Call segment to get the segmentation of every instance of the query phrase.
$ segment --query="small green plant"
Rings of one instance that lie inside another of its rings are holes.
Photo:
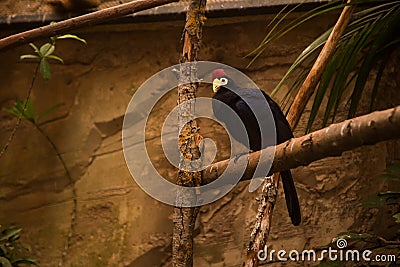
[[[400,243],[398,241],[388,240],[380,236],[373,234],[365,233],[345,232],[341,232],[336,235],[331,241],[332,244],[336,243],[339,240],[344,239],[347,241],[351,241],[356,242],[361,241],[365,242],[369,245],[371,249],[375,249],[384,247],[388,245],[392,247],[399,247]],[[400,192],[390,191],[386,191],[382,192],[378,192],[370,195],[360,203],[365,207],[371,208],[382,207],[386,205],[400,204]],[[382,179],[395,180],[400,181],[400,162],[396,161],[389,165],[385,170],[380,177]],[[331,267],[342,266],[342,262],[338,260],[334,261],[330,261],[321,263],[314,267]],[[400,213],[397,213],[393,215],[396,223],[400,223]],[[388,266],[393,266],[391,265],[385,265]]]
[[[51,68],[50,64],[48,60],[51,59],[56,60],[62,63],[64,62],[62,58],[53,54],[55,50],[55,45],[57,40],[66,39],[73,39],[77,40],[86,44],[85,40],[75,35],[69,34],[59,35],[50,37],[50,42],[43,44],[39,49],[35,44],[31,43],[29,44],[34,50],[35,54],[28,54],[20,56],[20,60],[29,59],[39,60],[38,64],[35,69],[30,86],[28,89],[26,98],[25,99],[25,104],[24,106],[20,107],[20,111],[24,111],[27,107],[25,106],[26,105],[29,104],[29,101],[37,76],[39,69],[42,76],[45,80],[49,80],[51,77]],[[0,158],[2,157],[12,141],[18,128],[22,118],[18,116],[16,123],[6,143],[0,151]],[[23,112],[18,113],[23,115]],[[54,25],[54,22],[50,23]],[[26,111],[26,116],[28,113]]]
[[[63,105],[62,103],[53,106],[38,115],[35,114],[35,110],[33,100],[29,98],[24,101],[20,100],[16,100],[12,108],[4,110],[11,114],[16,116],[20,120],[29,121],[47,141],[49,143],[63,167],[67,176],[71,183],[75,183],[74,182],[67,166],[61,154],[56,145],[49,135],[42,129],[39,123],[43,118]],[[67,248],[74,229],[77,205],[75,200],[72,214],[71,219],[71,225],[66,244],[66,248]],[[62,263],[66,254],[66,250],[62,253],[62,258],[60,262],[59,266],[62,266]],[[8,267],[9,265],[3,265],[0,258],[0,267]],[[77,190],[73,189],[73,196],[76,200],[76,191]]]
[[[44,44],[39,48],[34,44],[32,43],[29,44],[32,48],[36,54],[28,54],[20,56],[20,60],[29,59],[35,59],[39,60],[39,66],[40,72],[45,80],[49,80],[51,77],[52,71],[51,73],[51,68],[50,64],[48,60],[50,59],[58,61],[64,63],[63,59],[53,54],[55,50],[55,44],[57,40],[64,39],[74,39],[82,42],[86,44],[85,40],[75,35],[69,34],[64,34],[66,35],[61,35],[50,37],[51,41]]]
[[[42,129],[39,124],[40,120],[63,105],[63,103],[57,104],[49,108],[45,111],[38,115],[35,114],[35,110],[33,100],[29,99],[25,101],[20,100],[16,100],[16,101],[11,109],[5,109],[5,111],[33,124],[34,126],[46,139],[53,149],[63,166],[69,179],[72,181],[72,178],[70,174],[66,164],[61,155],[56,145],[53,141]]]
[[[25,257],[24,255],[28,254],[29,250],[25,247],[19,242],[20,237],[20,233],[22,230],[22,228],[17,226],[12,226],[5,229],[0,232],[0,265],[3,267],[18,267],[22,265],[22,264],[27,265],[32,265],[39,266],[35,260]]]
[[[34,103],[30,97],[39,71],[45,80],[49,80],[51,77],[51,68],[49,60],[53,60],[65,63],[61,57],[54,55],[56,41],[63,39],[74,39],[86,44],[85,40],[74,35],[69,34],[50,37],[50,41],[39,47],[32,43],[29,44],[36,54],[28,54],[20,56],[20,60],[31,59],[38,61],[29,87],[27,93],[25,100],[16,100],[12,108],[4,110],[7,112],[16,116],[17,120],[15,125],[6,143],[0,151],[0,159],[4,154],[12,141],[22,120],[29,121],[38,130],[51,146],[61,163],[70,182],[74,183],[66,164],[61,155],[56,145],[52,140],[42,129],[38,123],[46,116],[64,104],[58,104],[51,107],[42,113],[36,116],[35,114]],[[75,187],[73,187],[72,193],[73,191],[74,204],[71,217],[70,227],[66,242],[59,265],[61,267],[66,257],[71,237],[74,231],[75,219],[77,211],[77,197]],[[7,247],[3,247],[3,242],[0,246],[2,254],[0,254],[0,267],[10,267],[19,266],[19,264],[32,264],[36,265],[34,261],[29,259],[19,259],[10,261],[7,257],[3,256],[4,252]],[[19,230],[15,228],[18,235]],[[2,242],[1,235],[0,237],[0,242]]]
[[[375,207],[380,207],[386,205],[396,204],[400,204],[400,192],[394,191],[385,191],[384,192],[380,192],[369,195],[362,203],[366,207],[374,208]],[[382,179],[386,179],[391,180],[400,181],[400,162],[394,162],[386,168],[384,172],[381,176]],[[394,220],[395,218],[396,223],[400,223],[400,213],[397,213],[393,215]]]
[[[18,100],[17,99],[14,103],[13,107],[10,109],[5,109],[5,111],[18,117],[20,117],[24,120],[28,121],[37,126],[39,122],[48,115],[52,112],[64,105],[63,103],[60,103],[53,106],[49,108],[48,109],[37,116],[35,114],[34,104],[31,98],[26,101]]]

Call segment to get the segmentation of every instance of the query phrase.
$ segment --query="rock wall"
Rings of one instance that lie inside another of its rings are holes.
[[[37,114],[60,102],[65,104],[43,120],[39,127],[54,141],[72,176],[73,182],[69,181],[64,169],[51,145],[29,122],[22,122],[10,146],[0,161],[0,223],[4,226],[15,224],[24,227],[22,242],[28,246],[42,267],[55,266],[60,261],[71,225],[75,189],[77,205],[75,225],[63,266],[170,266],[172,226],[172,207],[163,204],[146,195],[132,179],[124,161],[121,144],[121,127],[125,110],[136,89],[153,74],[178,62],[181,45],[180,41],[183,21],[176,22],[142,23],[131,25],[102,25],[74,32],[88,41],[87,46],[75,41],[59,41],[55,54],[64,58],[65,64],[52,64],[53,76],[49,82],[37,77],[32,93]],[[398,140],[343,153],[341,157],[323,159],[293,171],[302,208],[303,222],[299,227],[291,226],[281,191],[275,211],[270,243],[272,249],[308,249],[326,246],[339,232],[350,231],[374,233],[389,239],[396,237],[396,225],[391,217],[393,211],[382,209],[368,209],[360,207],[360,201],[369,194],[392,186],[378,177],[392,159],[400,158]],[[286,36],[276,43],[247,70],[245,55],[258,45],[266,33],[267,20],[272,17],[264,16],[208,20],[205,28],[200,59],[225,63],[245,72],[266,92],[271,91],[296,57],[313,39],[335,22],[335,15],[312,21]],[[256,213],[258,192],[248,193],[248,182],[242,182],[221,200],[201,208],[196,229],[195,250],[195,266],[241,266]],[[19,62],[19,55],[33,52],[26,45],[0,52],[1,64],[0,104],[2,109],[11,107],[16,98],[24,100],[34,72],[35,63]],[[151,115],[147,129],[147,147],[159,172],[173,178],[176,172],[165,160],[162,154],[159,133],[162,120],[176,103],[176,94],[171,93],[163,99]],[[388,77],[378,98],[377,108],[391,107],[400,103],[400,98],[397,89],[399,85],[398,64],[388,68]],[[229,154],[229,146],[221,128],[204,119],[200,124],[202,135],[217,140],[219,150],[216,160],[225,159]],[[5,144],[16,121],[10,114],[0,112],[0,133],[1,147]],[[297,136],[303,135],[308,112],[306,111],[296,132]],[[211,87],[201,87],[198,95],[212,97]],[[341,112],[337,120],[343,120],[345,112]],[[36,44],[46,42],[39,39]]]

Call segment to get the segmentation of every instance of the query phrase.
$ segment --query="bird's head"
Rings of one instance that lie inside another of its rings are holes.
[[[223,69],[217,69],[212,72],[213,88],[214,93],[217,93],[221,86],[227,85],[229,81],[229,79]]]

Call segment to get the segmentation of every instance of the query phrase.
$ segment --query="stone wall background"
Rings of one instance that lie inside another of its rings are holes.
[[[121,146],[121,130],[124,113],[133,93],[145,80],[158,71],[177,63],[179,58],[182,21],[176,22],[142,23],[131,25],[102,25],[74,32],[88,41],[87,47],[76,41],[58,42],[55,54],[64,58],[65,65],[53,64],[53,78],[47,82],[39,77],[31,95],[38,113],[61,101],[65,105],[49,116],[41,126],[57,145],[71,172],[75,185],[70,184],[60,163],[51,147],[31,124],[23,122],[8,150],[0,161],[0,223],[4,226],[15,224],[24,227],[22,242],[28,246],[42,267],[58,265],[69,230],[73,203],[72,188],[76,188],[78,205],[76,225],[64,266],[169,266],[172,230],[172,207],[160,203],[145,194],[132,179],[125,164]],[[273,249],[309,249],[327,246],[333,237],[344,231],[365,232],[379,235],[389,240],[399,236],[399,228],[391,217],[399,207],[388,209],[368,209],[360,206],[360,201],[373,192],[386,189],[396,190],[397,185],[378,178],[389,162],[400,158],[399,141],[390,141],[344,153],[341,157],[327,158],[293,170],[303,214],[302,224],[298,227],[291,226],[281,191],[275,211],[270,243]],[[298,54],[317,36],[335,22],[336,14],[312,21],[286,36],[276,43],[249,69],[244,69],[249,60],[242,58],[256,46],[265,35],[268,15],[250,17],[210,19],[206,24],[200,56],[201,60],[217,61],[232,66],[248,74],[261,88],[270,93]],[[256,212],[258,192],[248,193],[248,182],[242,182],[221,200],[201,208],[196,229],[195,250],[195,266],[241,266]],[[36,64],[19,62],[19,55],[31,53],[30,47],[26,45],[0,52],[1,62],[0,109],[9,108],[16,99],[24,99]],[[171,94],[160,103],[151,116],[147,134],[147,147],[161,173],[174,177],[176,171],[162,158],[158,125],[176,103],[176,94]],[[376,106],[379,110],[400,104],[398,61],[394,58],[388,69]],[[199,122],[203,136],[215,138],[220,145],[216,161],[226,158],[229,152],[223,130],[206,120]],[[15,123],[15,118],[4,112],[0,112],[0,139],[3,146]],[[303,116],[295,135],[299,136],[303,134],[307,116]],[[199,96],[212,96],[211,87],[200,87]],[[344,120],[345,105],[336,120]],[[287,263],[289,267],[304,263]],[[46,42],[39,39],[36,44]],[[283,93],[277,96],[278,102]]]

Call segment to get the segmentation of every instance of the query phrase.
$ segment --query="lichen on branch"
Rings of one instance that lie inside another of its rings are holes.
[[[179,107],[178,117],[179,137],[178,146],[181,153],[180,163],[177,180],[177,185],[192,187],[199,187],[202,183],[201,172],[195,170],[199,170],[201,166],[199,144],[201,137],[199,134],[199,128],[194,117],[195,103],[196,93],[199,84],[193,82],[197,76],[196,68],[195,64],[183,64],[189,62],[193,62],[197,60],[197,55],[200,48],[200,44],[202,33],[202,29],[205,19],[205,12],[206,0],[191,0],[187,11],[186,22],[183,33],[183,51],[180,60],[180,65],[178,93],[178,101]],[[174,210],[173,223],[174,221],[172,264],[176,267],[189,267],[193,266],[193,234],[195,222],[199,211],[199,207],[183,207],[181,204],[189,200],[192,203],[196,203],[197,192],[195,188],[192,194],[185,194],[178,192],[176,199],[176,206]]]

